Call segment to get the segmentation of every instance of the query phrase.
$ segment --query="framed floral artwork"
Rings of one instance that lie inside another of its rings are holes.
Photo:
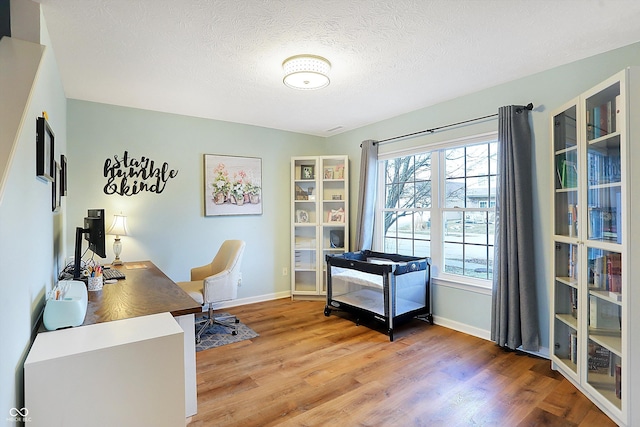
[[[262,162],[261,158],[204,154],[204,216],[235,215],[262,215]]]

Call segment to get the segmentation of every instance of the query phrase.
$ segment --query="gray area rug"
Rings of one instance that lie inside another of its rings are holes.
[[[238,323],[237,326],[238,335],[232,335],[230,329],[220,325],[215,324],[211,326],[202,334],[200,343],[196,343],[196,351],[200,351],[249,339],[259,336],[257,333],[243,323]],[[220,316],[229,314],[227,313],[215,313]],[[196,333],[200,325],[195,324]]]

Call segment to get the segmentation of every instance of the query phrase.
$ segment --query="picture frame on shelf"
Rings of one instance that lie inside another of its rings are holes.
[[[296,209],[296,223],[309,223],[309,216],[308,212],[302,209],[298,209],[297,211]]]
[[[224,155],[204,154],[204,216],[241,215],[259,215],[263,214],[262,195],[262,158],[251,157],[229,156]]]
[[[328,212],[327,218],[327,222],[330,223],[344,223],[345,221],[345,212],[343,208],[338,208],[340,209],[333,209]]]
[[[298,185],[296,185],[295,188],[295,200],[308,200],[308,192],[309,191],[305,190]]]
[[[301,179],[310,180],[316,179],[315,178],[314,167],[313,165],[302,165],[301,168]]]
[[[333,168],[329,167],[325,167],[324,170],[324,179],[326,180],[335,178],[334,177],[334,172]]]
[[[36,175],[39,179],[50,182],[54,182],[54,160],[55,136],[48,122],[45,117],[38,117],[36,123]]]

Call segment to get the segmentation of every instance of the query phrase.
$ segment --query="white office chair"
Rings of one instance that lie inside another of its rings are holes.
[[[236,324],[240,321],[234,316],[213,316],[213,304],[224,301],[228,301],[236,298],[242,258],[246,243],[241,240],[225,240],[211,263],[203,266],[191,269],[191,281],[176,283],[195,300],[202,305],[208,304],[208,314],[196,335],[196,342],[200,342],[202,333],[213,324],[219,324],[231,329],[233,335],[237,334]]]

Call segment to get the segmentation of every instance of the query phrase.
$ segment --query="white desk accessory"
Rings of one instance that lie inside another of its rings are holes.
[[[60,281],[56,287],[54,288],[50,297],[46,302],[43,319],[46,330],[54,330],[66,327],[72,327],[81,325],[84,321],[87,309],[88,297],[86,284],[81,281],[68,280],[66,281]]]

